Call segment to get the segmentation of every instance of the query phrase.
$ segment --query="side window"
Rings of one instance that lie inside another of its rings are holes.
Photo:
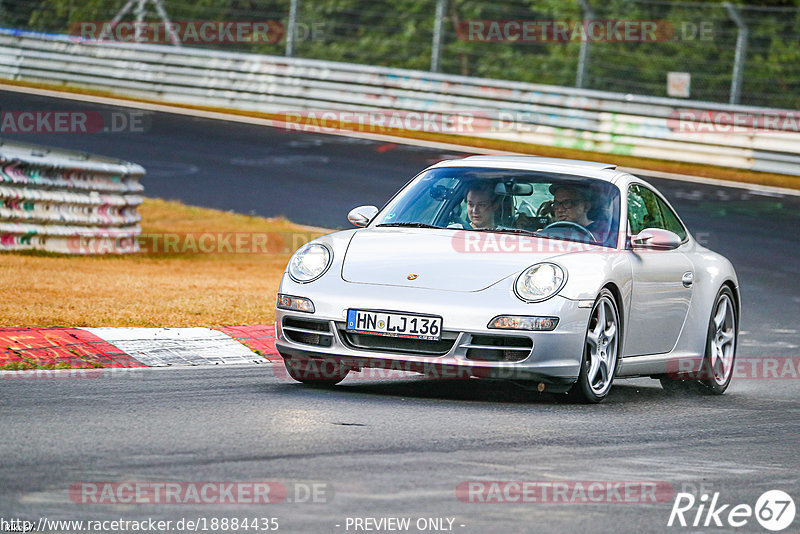
[[[630,185],[628,192],[628,218],[632,234],[636,234],[646,228],[664,228],[664,224],[656,195],[646,188],[636,185]]]
[[[632,235],[646,228],[655,228],[669,230],[678,235],[682,240],[686,238],[686,230],[668,205],[649,189],[638,185],[630,185],[628,195],[628,217]]]
[[[664,228],[675,233],[683,240],[687,237],[686,231],[677,216],[664,201],[657,197],[656,197],[664,223]]]

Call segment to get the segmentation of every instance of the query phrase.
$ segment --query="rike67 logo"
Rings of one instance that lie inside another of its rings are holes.
[[[750,524],[753,517],[764,528],[771,531],[782,531],[791,525],[795,518],[796,510],[794,501],[790,495],[780,490],[771,490],[762,494],[756,502],[754,507],[747,504],[731,505],[720,501],[720,493],[716,492],[711,496],[705,493],[697,499],[693,494],[681,492],[677,494],[666,526],[695,527],[717,527],[740,528]]]

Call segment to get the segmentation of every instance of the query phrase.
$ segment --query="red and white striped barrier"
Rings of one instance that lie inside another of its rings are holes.
[[[136,367],[263,363],[281,360],[274,346],[275,328],[271,324],[210,328],[64,328],[0,327],[0,370],[53,369],[131,368]]]

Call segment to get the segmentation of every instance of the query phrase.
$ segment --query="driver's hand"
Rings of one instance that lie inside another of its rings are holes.
[[[514,227],[520,229],[530,229],[530,227],[534,225],[534,220],[529,217],[525,214],[519,214],[516,219],[514,223]]]
[[[547,200],[542,203],[537,211],[537,216],[548,217],[551,222],[555,222],[555,216],[553,206],[553,200]]]
[[[521,212],[517,217],[514,223],[514,227],[519,229],[532,230],[539,230],[543,228],[548,222],[546,218],[538,217],[531,217]]]

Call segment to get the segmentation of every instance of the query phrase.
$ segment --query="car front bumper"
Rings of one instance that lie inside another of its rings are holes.
[[[590,308],[579,306],[579,302],[558,296],[539,303],[526,303],[518,300],[507,288],[497,287],[475,292],[458,292],[346,283],[347,292],[325,291],[285,280],[279,292],[309,299],[314,303],[315,313],[308,313],[276,309],[276,349],[285,358],[332,359],[352,369],[369,367],[418,372],[439,378],[465,378],[472,376],[514,380],[534,380],[557,386],[568,386],[578,378]],[[443,318],[443,336],[453,340],[452,345],[441,354],[429,354],[388,347],[375,348],[356,345],[345,330],[347,309],[386,310],[407,313],[437,315]],[[490,361],[475,358],[472,348],[488,338],[512,337],[530,339],[530,352],[513,349],[502,353],[513,355],[513,362],[500,357]],[[490,329],[486,326],[497,315],[521,315],[559,318],[558,324],[553,331],[533,331]],[[303,324],[317,323],[311,328],[303,328]]]

